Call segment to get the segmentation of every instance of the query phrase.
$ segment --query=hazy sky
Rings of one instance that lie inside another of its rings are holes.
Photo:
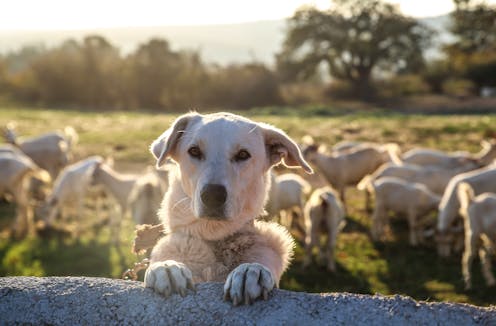
[[[291,16],[295,9],[306,3],[313,4],[322,9],[329,7],[330,0],[252,0],[248,1],[234,0],[136,0],[132,1],[124,0],[5,0],[0,6],[0,29],[4,30],[13,29],[79,29],[109,27],[121,27],[171,25],[216,24],[243,22],[284,18]],[[406,14],[418,17],[434,16],[447,13],[453,9],[453,0],[396,0],[390,2],[399,4],[402,11]]]

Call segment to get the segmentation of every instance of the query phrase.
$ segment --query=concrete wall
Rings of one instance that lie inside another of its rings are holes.
[[[167,300],[147,289],[139,282],[99,278],[73,277],[50,277],[46,278],[24,277],[0,277],[0,325],[19,323],[74,325],[78,324],[101,325],[117,324],[150,325],[166,324],[179,325],[209,325],[214,324],[245,325],[306,325],[339,324],[352,325],[356,324],[375,325],[496,325],[496,307],[484,308],[461,304],[417,302],[408,297],[398,296],[387,297],[376,295],[372,296],[341,293],[321,294],[312,294],[275,290],[268,301],[259,301],[250,306],[233,307],[230,303],[222,301],[222,283],[207,283],[197,285],[197,294],[191,293],[185,298],[175,295]]]

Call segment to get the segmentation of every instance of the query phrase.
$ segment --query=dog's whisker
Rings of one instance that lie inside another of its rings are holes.
[[[184,198],[183,198],[175,203],[172,207],[172,210],[176,210],[174,209],[178,208],[178,204],[179,205],[184,202],[188,200],[190,200],[190,198],[186,197]],[[181,209],[181,207],[179,207],[179,208]]]
[[[259,126],[254,126],[251,130],[250,129],[248,133],[250,133],[254,132],[257,128]]]

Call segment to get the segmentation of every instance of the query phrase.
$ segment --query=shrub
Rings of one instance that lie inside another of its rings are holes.
[[[442,86],[443,92],[444,94],[461,98],[469,96],[473,94],[475,89],[475,85],[472,81],[465,79],[461,79],[453,78],[445,81]]]
[[[425,94],[430,92],[430,88],[428,84],[418,75],[409,74],[407,75],[403,75],[395,76],[378,84],[382,86],[378,88],[381,96],[386,97],[398,97],[414,95]]]

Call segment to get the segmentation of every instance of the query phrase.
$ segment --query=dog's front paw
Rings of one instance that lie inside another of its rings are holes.
[[[146,271],[144,279],[145,287],[153,289],[154,291],[163,295],[167,298],[172,294],[177,293],[184,297],[187,293],[187,289],[195,290],[192,279],[192,273],[184,264],[171,260],[156,262],[150,265]]]
[[[250,304],[258,298],[263,297],[266,301],[268,298],[268,293],[275,287],[275,282],[271,272],[263,265],[256,263],[244,263],[235,268],[228,276],[224,288],[224,300],[231,300],[235,306],[244,302],[246,304]]]

